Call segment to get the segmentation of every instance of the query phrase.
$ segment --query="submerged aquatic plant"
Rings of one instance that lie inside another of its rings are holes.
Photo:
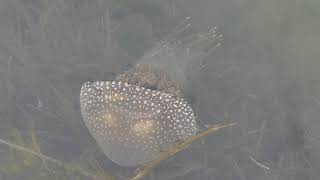
[[[5,145],[9,151],[1,151],[2,156],[1,158],[0,171],[0,175],[8,178],[9,179],[15,179],[23,175],[23,178],[27,180],[44,179],[51,180],[61,179],[59,180],[78,179],[93,179],[97,180],[101,179],[108,180],[113,180],[114,178],[109,175],[103,170],[98,162],[88,162],[88,167],[81,167],[78,163],[74,163],[64,162],[44,154],[42,154],[42,150],[37,138],[35,132],[31,131],[31,142],[25,142],[26,136],[22,135],[20,131],[14,128],[12,130],[14,139],[13,142],[7,141],[9,140],[0,139],[0,145]]]
[[[144,176],[153,167],[164,159],[180,151],[197,139],[204,136],[209,132],[213,132],[212,129],[196,135],[198,131],[196,119],[190,104],[184,98],[181,90],[186,82],[185,79],[189,66],[200,61],[214,49],[219,46],[218,37],[215,33],[215,29],[210,29],[208,33],[202,34],[190,34],[182,35],[191,26],[185,22],[163,41],[156,43],[154,48],[146,53],[134,67],[116,77],[116,81],[108,82],[91,82],[84,84],[81,93],[81,99],[82,113],[89,129],[108,157],[121,165],[127,166],[136,165],[147,165],[137,174],[137,178]],[[91,179],[108,178],[98,166],[94,166],[92,171],[82,168],[78,165],[61,161],[42,154],[41,148],[34,135],[31,146],[19,142],[13,143],[1,140],[0,143],[10,147],[10,150],[17,151],[19,155],[15,156],[15,163],[11,166],[0,169],[9,173],[20,172],[24,169],[28,171],[30,167],[43,170],[42,178],[52,177],[58,179],[69,178],[60,174],[56,175],[48,165],[55,164],[74,176],[80,175]]]

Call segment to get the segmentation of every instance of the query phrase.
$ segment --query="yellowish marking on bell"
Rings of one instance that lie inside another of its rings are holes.
[[[116,117],[110,113],[107,113],[103,114],[102,118],[103,116],[103,120],[105,120],[108,124],[108,125],[112,126],[115,122],[116,121]]]
[[[152,121],[150,120],[146,120],[144,121],[140,121],[133,125],[132,129],[136,134],[141,136],[142,134],[142,136],[147,135],[153,132],[154,126]]]

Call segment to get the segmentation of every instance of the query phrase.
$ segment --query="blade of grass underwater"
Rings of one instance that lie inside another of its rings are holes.
[[[21,133],[18,129],[14,128],[13,127],[12,133],[13,131],[14,140],[16,144],[23,147],[27,145],[26,144],[23,138],[22,137]],[[32,164],[32,159],[33,159],[32,155],[29,154],[29,153],[22,151],[20,152],[23,153],[19,155],[22,156],[20,158],[23,158],[23,161],[24,165],[28,165]],[[18,154],[12,154],[14,157],[11,158],[19,158],[17,157],[15,156],[18,156]]]
[[[63,166],[63,163],[60,161],[50,157],[42,154],[40,153],[27,148],[13,143],[11,143],[2,139],[0,139],[0,144],[2,144],[7,145],[7,146],[16,150],[31,154],[36,156],[42,159],[44,159],[59,165],[62,166]]]
[[[48,156],[29,148],[1,139],[0,140],[0,144],[6,145],[6,146],[10,148],[10,150],[20,151],[26,154],[32,155],[39,158],[43,161],[52,163],[58,165],[58,166],[63,168],[68,171],[78,173],[84,176],[92,178],[96,180],[102,179],[107,180],[111,180],[112,178],[105,172],[101,172],[102,168],[97,165],[93,167],[93,171],[89,171],[80,167],[76,165],[78,164],[66,163]],[[16,164],[13,168],[19,168]]]
[[[165,153],[160,157],[159,158],[148,163],[140,170],[138,170],[138,171],[131,180],[137,180],[141,179],[149,173],[150,173],[152,169],[162,162],[164,160],[165,160],[188,147],[189,145],[198,140],[214,132],[223,128],[230,127],[235,125],[238,123],[230,123],[228,124],[221,124],[209,126],[206,130],[204,130],[197,135],[181,143],[179,143],[173,148]]]
[[[42,154],[40,146],[36,137],[35,132],[31,132],[31,138],[32,142],[31,146],[32,150],[35,150],[33,151],[40,153],[38,154]],[[49,170],[49,168],[48,168],[46,160],[40,157],[41,160],[44,167]]]

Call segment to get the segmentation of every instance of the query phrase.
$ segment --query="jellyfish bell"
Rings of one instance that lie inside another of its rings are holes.
[[[91,133],[107,157],[116,163],[122,166],[134,166],[144,164],[159,157],[165,151],[174,146],[178,141],[182,141],[191,137],[196,133],[197,129],[196,121],[192,110],[189,104],[183,99],[173,95],[118,81],[110,82],[88,82],[84,83],[81,89],[80,96],[81,112],[85,123]]]

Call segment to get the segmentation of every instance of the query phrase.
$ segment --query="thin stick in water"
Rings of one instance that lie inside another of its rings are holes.
[[[185,141],[176,145],[175,147],[165,153],[157,159],[154,160],[148,163],[140,170],[134,176],[131,180],[137,180],[141,179],[145,176],[152,171],[152,169],[162,162],[162,161],[167,159],[172,156],[188,147],[189,145],[198,140],[220,129],[233,126],[237,124],[238,123],[228,123],[230,124],[217,125],[213,125],[208,127],[208,128],[197,135],[192,137]]]

